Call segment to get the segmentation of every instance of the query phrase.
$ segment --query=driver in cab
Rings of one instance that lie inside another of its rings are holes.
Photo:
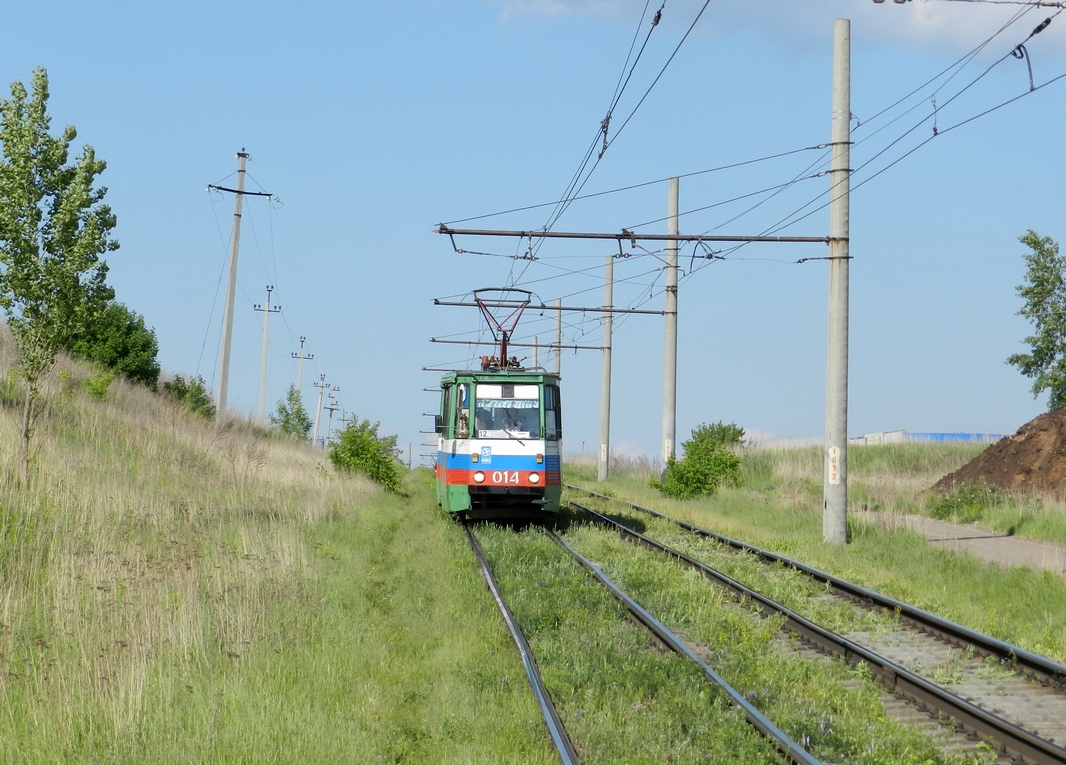
[[[510,432],[519,432],[527,430],[525,418],[519,414],[514,408],[508,408],[506,412],[506,416],[503,423],[503,429]]]

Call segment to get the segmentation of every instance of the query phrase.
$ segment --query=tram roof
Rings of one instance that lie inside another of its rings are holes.
[[[533,381],[553,381],[557,382],[561,379],[559,375],[543,369],[527,368],[508,368],[504,369],[478,370],[458,370],[446,373],[443,377],[442,381],[456,380],[463,378],[479,381],[505,381],[510,380]]]

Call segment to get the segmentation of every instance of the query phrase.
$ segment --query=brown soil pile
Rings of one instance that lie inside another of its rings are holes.
[[[949,491],[954,487],[981,481],[1005,489],[1027,492],[1051,493],[1066,496],[1066,410],[1057,410],[1039,416],[1021,428],[1013,435],[1002,439],[985,450],[976,458],[958,470],[944,477],[933,486],[934,490]]]

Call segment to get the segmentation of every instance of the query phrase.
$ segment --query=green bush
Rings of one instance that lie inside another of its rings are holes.
[[[143,317],[117,301],[111,300],[84,332],[70,343],[69,348],[74,355],[93,362],[105,369],[118,373],[130,380],[155,390],[160,376],[160,365],[157,359],[158,343],[154,329],[148,328]]]
[[[372,424],[367,420],[360,421],[354,414],[347,427],[339,433],[337,442],[330,447],[329,456],[331,463],[339,470],[362,473],[372,480],[382,485],[388,491],[395,492],[399,490],[402,478],[401,465],[398,460],[399,452],[396,446],[397,436],[378,436],[379,423]]]
[[[933,518],[963,523],[971,523],[979,519],[985,511],[999,506],[1004,500],[995,486],[982,480],[974,483],[960,484],[948,493],[933,492],[927,499],[927,512]]]
[[[271,424],[287,436],[302,440],[308,440],[313,425],[312,420],[302,402],[302,398],[295,385],[291,385],[287,391],[286,399],[278,402],[276,412],[268,416]]]
[[[702,424],[693,430],[691,440],[682,445],[687,456],[692,449],[741,446],[745,433],[744,429],[734,423],[724,423],[720,421],[710,425]]]
[[[668,461],[662,481],[652,478],[649,484],[669,496],[680,499],[712,494],[722,485],[739,485],[741,460],[733,449],[743,443],[744,429],[736,425],[718,422],[711,425],[702,424],[692,431],[692,438],[682,444],[685,456],[681,460],[671,457]]]
[[[97,369],[92,376],[83,381],[82,385],[91,397],[101,400],[106,399],[108,390],[116,376],[116,372],[112,369]]]
[[[177,401],[195,413],[209,419],[215,418],[216,410],[205,382],[199,375],[195,380],[185,378],[179,374],[172,379],[164,382],[162,388],[165,395]]]

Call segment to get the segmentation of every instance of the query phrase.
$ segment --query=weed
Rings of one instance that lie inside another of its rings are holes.
[[[113,370],[105,370],[101,369],[96,371],[82,382],[82,385],[91,397],[102,400],[107,396],[109,387],[114,381],[116,374]]]
[[[962,484],[947,493],[932,492],[927,499],[927,512],[934,518],[960,523],[971,523],[980,519],[985,512],[1001,505],[1003,501],[998,488],[984,481],[979,481],[974,483]]]

